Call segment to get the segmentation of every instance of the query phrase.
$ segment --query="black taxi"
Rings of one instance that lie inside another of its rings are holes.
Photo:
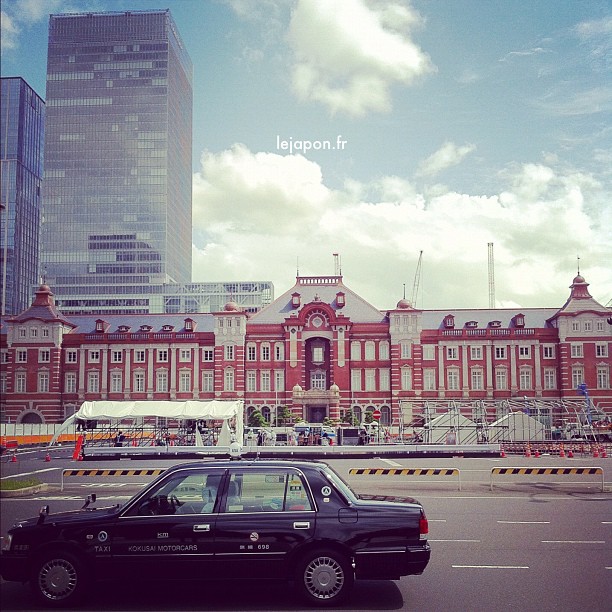
[[[357,495],[330,466],[322,462],[259,460],[194,462],[176,465],[163,472],[158,478],[122,506],[95,508],[95,495],[80,510],[52,514],[46,505],[37,517],[19,522],[8,531],[0,558],[0,573],[5,580],[29,582],[39,601],[58,607],[76,603],[93,581],[137,575],[149,579],[281,579],[294,581],[297,589],[312,605],[335,605],[345,598],[355,579],[398,579],[402,576],[422,573],[429,562],[428,525],[422,505],[410,498]]]

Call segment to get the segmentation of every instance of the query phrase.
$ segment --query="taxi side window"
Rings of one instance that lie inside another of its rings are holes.
[[[223,474],[222,471],[208,472],[191,472],[186,475],[163,482],[157,488],[152,490],[126,513],[131,516],[138,515],[142,516],[161,515],[210,513],[214,511]]]
[[[312,510],[312,505],[308,495],[306,486],[301,475],[291,472],[276,470],[263,472],[236,472],[231,475],[228,487],[225,509],[228,513],[245,512],[267,512]]]

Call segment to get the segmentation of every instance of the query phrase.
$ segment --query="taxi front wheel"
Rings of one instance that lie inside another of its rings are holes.
[[[350,562],[344,555],[335,551],[321,549],[309,553],[298,563],[295,576],[296,584],[304,598],[310,603],[319,606],[328,606],[335,605],[344,600],[353,585],[354,577]]]
[[[51,607],[59,607],[70,606],[78,602],[85,591],[88,580],[88,576],[83,563],[78,557],[68,552],[59,551],[55,553],[49,553],[39,559],[34,565],[30,583],[34,593],[39,602]]]

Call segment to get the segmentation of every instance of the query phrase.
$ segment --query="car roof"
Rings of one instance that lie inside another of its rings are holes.
[[[177,471],[183,469],[195,469],[193,468],[208,470],[234,468],[276,468],[280,467],[289,468],[298,468],[302,469],[315,468],[323,469],[329,467],[327,463],[320,461],[296,460],[255,459],[251,460],[242,460],[193,461],[177,464],[172,466],[165,471],[166,474],[173,471]]]

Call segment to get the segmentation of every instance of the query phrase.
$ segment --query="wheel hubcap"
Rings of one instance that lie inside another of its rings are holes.
[[[313,596],[322,599],[328,599],[337,595],[342,589],[344,582],[344,573],[340,564],[334,559],[327,557],[318,557],[310,562],[306,569],[304,578],[307,589]]]
[[[39,585],[42,592],[47,598],[54,600],[59,600],[64,599],[73,593],[76,587],[77,581],[77,573],[73,565],[68,561],[64,559],[53,559],[44,564],[39,574]]]

